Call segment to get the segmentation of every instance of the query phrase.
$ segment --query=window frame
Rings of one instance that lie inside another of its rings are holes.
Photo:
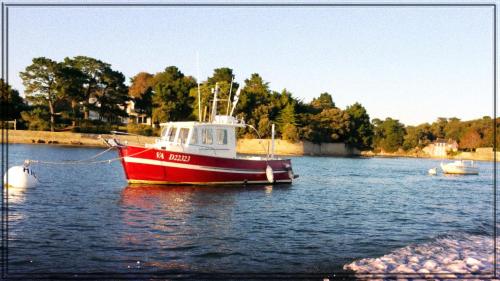
[[[204,127],[206,128],[202,128],[201,132],[201,136],[202,144],[205,145],[213,145],[214,143],[214,136],[213,131],[214,131],[212,127]],[[207,142],[208,139],[207,136],[210,136],[210,142]]]
[[[216,143],[218,145],[224,145],[224,146],[228,145],[228,132],[226,128],[217,128],[215,129]],[[222,133],[222,134],[219,133],[223,132]],[[222,139],[221,137],[222,135]]]

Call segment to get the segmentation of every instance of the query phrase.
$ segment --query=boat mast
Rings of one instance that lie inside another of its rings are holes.
[[[197,83],[198,101],[198,108],[199,122],[202,122],[201,107],[201,101],[200,84],[200,78],[199,61],[199,53],[197,52]]]

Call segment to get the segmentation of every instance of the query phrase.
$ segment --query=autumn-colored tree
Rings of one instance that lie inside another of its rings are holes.
[[[154,83],[154,77],[152,74],[145,72],[141,72],[134,76],[131,80],[131,85],[129,88],[129,95],[134,103],[134,110],[139,113],[144,114],[151,115],[153,108],[152,100]]]
[[[467,150],[472,150],[478,147],[481,143],[481,137],[477,130],[473,128],[469,128],[460,140],[459,144],[459,148]]]

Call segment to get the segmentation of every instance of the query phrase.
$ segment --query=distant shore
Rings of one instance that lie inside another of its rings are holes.
[[[130,144],[137,144],[154,143],[157,137],[129,135],[93,134],[84,133],[64,132],[34,131],[26,130],[9,130],[8,135],[8,143],[35,144],[48,144],[78,146],[103,147],[107,146],[102,139],[117,138],[122,142]],[[304,155],[325,156],[342,156],[347,157],[360,155],[360,151],[350,148],[343,143],[333,143],[315,144],[307,141],[294,143],[278,139],[275,142],[275,154],[279,155],[300,156]],[[238,139],[236,148],[237,152],[243,154],[267,154],[271,146],[271,140],[267,139]]]
[[[484,148],[477,148],[475,152],[459,152],[455,155],[451,155],[446,157],[438,157],[432,156],[422,152],[396,152],[390,153],[384,152],[362,151],[360,156],[369,157],[392,158],[400,157],[409,158],[421,158],[441,160],[463,160],[486,161],[494,161],[494,153],[492,147],[488,147]],[[496,151],[496,162],[500,161],[500,153]]]
[[[494,159],[492,148],[479,148],[474,152],[460,152],[456,155],[447,157],[433,157],[421,152],[406,152],[402,151],[393,153],[366,151],[360,151],[348,147],[342,143],[334,143],[314,144],[308,141],[293,143],[283,140],[277,139],[275,142],[275,154],[279,155],[300,156],[336,156],[391,157],[423,158],[440,159],[462,159],[484,161],[493,161]],[[9,130],[8,135],[8,143],[35,144],[50,144],[74,146],[107,147],[103,139],[114,138],[119,138],[120,141],[132,144],[142,144],[155,142],[156,137],[129,135],[93,134],[84,133],[64,132],[34,131],[26,130]],[[237,143],[237,152],[244,154],[267,154],[267,150],[271,148],[271,140],[267,139],[239,139]],[[497,152],[497,161],[500,161],[500,153]]]

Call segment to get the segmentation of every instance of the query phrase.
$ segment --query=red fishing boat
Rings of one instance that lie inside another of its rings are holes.
[[[238,155],[236,151],[236,129],[248,126],[242,121],[231,116],[238,99],[239,91],[235,96],[231,113],[226,115],[215,115],[217,102],[218,87],[216,86],[214,93],[214,103],[210,120],[206,122],[172,122],[160,124],[162,128],[161,136],[155,142],[143,146],[123,144],[115,140],[107,142],[117,147],[128,183],[149,184],[257,184],[291,183],[298,176],[293,173],[291,160],[275,157],[272,151],[265,156],[252,156]]]

